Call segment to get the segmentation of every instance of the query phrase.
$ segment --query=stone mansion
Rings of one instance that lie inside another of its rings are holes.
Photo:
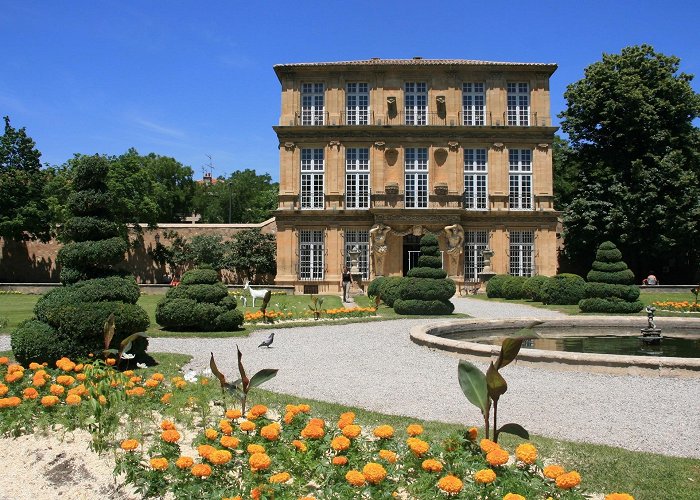
[[[420,236],[429,232],[438,236],[443,254],[443,267],[458,284],[476,281],[483,266],[482,251],[488,247],[495,252],[490,264],[496,273],[555,275],[557,267],[556,229],[558,212],[553,208],[552,141],[556,128],[551,125],[549,79],[556,69],[556,64],[497,62],[471,60],[375,59],[357,61],[276,65],[274,69],[281,84],[281,117],[274,129],[279,139],[280,161],[279,207],[275,214],[277,226],[277,285],[294,285],[298,293],[337,293],[342,268],[350,262],[349,249],[359,248],[359,267],[364,279],[404,274],[417,262]]]

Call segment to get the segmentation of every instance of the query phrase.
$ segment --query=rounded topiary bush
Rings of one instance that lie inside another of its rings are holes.
[[[525,298],[538,302],[547,303],[546,290],[546,285],[550,278],[542,275],[535,275],[535,276],[528,277],[523,285],[523,294]]]
[[[588,282],[585,286],[585,298],[579,302],[579,308],[584,312],[619,313],[635,313],[641,311],[643,307],[643,303],[637,300],[639,296],[639,288],[634,283],[634,275],[622,259],[622,254],[612,242],[604,242],[599,247],[596,253],[596,258],[587,277]]]
[[[524,284],[528,278],[523,276],[507,276],[503,283],[502,288],[502,297],[511,300],[515,300],[527,298],[524,294]]]
[[[389,277],[385,277],[379,287],[380,295],[385,304],[390,307],[394,307],[395,300],[399,298],[400,288],[402,282],[404,278],[399,276],[391,276]]]
[[[549,278],[545,286],[544,296],[545,295],[547,304],[568,305],[574,305],[579,303],[585,296],[585,290],[586,282],[580,275],[564,273]]]
[[[372,280],[368,286],[367,291],[367,295],[373,297],[380,295],[381,286],[385,279],[385,277],[381,276]]]
[[[41,363],[48,359],[60,359],[67,352],[72,351],[69,340],[58,336],[56,330],[49,325],[41,321],[33,319],[25,321],[19,325],[17,329],[12,333],[10,345],[16,360],[25,365],[34,362]]]
[[[510,275],[496,275],[487,281],[486,285],[486,289],[487,297],[492,298],[503,298],[503,288],[504,284],[510,277]]]
[[[416,266],[410,270],[399,286],[399,297],[394,302],[393,306],[395,311],[400,314],[423,315],[439,315],[452,314],[454,307],[450,300],[456,290],[455,282],[446,278],[446,272],[441,269],[442,263],[437,237],[431,234],[427,234],[421,238],[420,247],[421,253]]]
[[[208,268],[201,268],[188,271],[184,274],[179,285],[170,289],[156,307],[156,322],[166,329],[176,331],[227,331],[239,329],[243,323],[244,319],[243,313],[236,309],[237,303],[236,298],[229,294],[226,286],[218,280],[218,274],[215,270]]]

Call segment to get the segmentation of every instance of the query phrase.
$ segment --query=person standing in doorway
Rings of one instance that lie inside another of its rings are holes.
[[[350,287],[353,281],[351,272],[346,265],[343,269],[341,277],[341,282],[340,284],[342,289],[343,295],[343,302],[349,302],[349,293]]]

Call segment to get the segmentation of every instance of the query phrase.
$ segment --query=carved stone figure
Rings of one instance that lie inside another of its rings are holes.
[[[374,271],[376,276],[380,276],[383,275],[383,269],[385,256],[387,252],[386,238],[391,228],[381,223],[374,225],[369,232],[371,243],[371,248],[374,259]]]
[[[450,226],[446,226],[444,229],[447,234],[448,247],[447,252],[450,254],[454,254],[458,255],[462,253],[464,238],[464,230],[462,226],[458,224],[455,224]]]

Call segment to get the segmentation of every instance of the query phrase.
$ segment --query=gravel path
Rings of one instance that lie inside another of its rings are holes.
[[[457,381],[457,358],[453,355],[413,344],[408,337],[410,328],[436,319],[403,319],[390,321],[344,325],[322,324],[318,326],[277,329],[272,349],[256,348],[270,331],[255,332],[248,338],[204,339],[154,338],[149,341],[151,351],[185,353],[195,356],[187,368],[202,370],[208,366],[209,352],[214,352],[220,369],[231,378],[236,374],[236,343],[241,348],[246,366],[252,371],[262,368],[279,368],[278,377],[266,383],[265,388],[279,392],[364,408],[384,413],[477,426],[481,424],[481,414],[464,397]],[[633,450],[687,457],[700,458],[700,379],[641,377],[557,371],[521,366],[516,362],[503,370],[510,389],[501,399],[499,422],[518,422],[536,434],[562,439],[613,445]],[[454,302],[458,311],[485,318],[562,316],[556,312],[519,305],[488,302],[476,299],[458,298]],[[0,337],[0,349],[8,349],[9,339]]]

